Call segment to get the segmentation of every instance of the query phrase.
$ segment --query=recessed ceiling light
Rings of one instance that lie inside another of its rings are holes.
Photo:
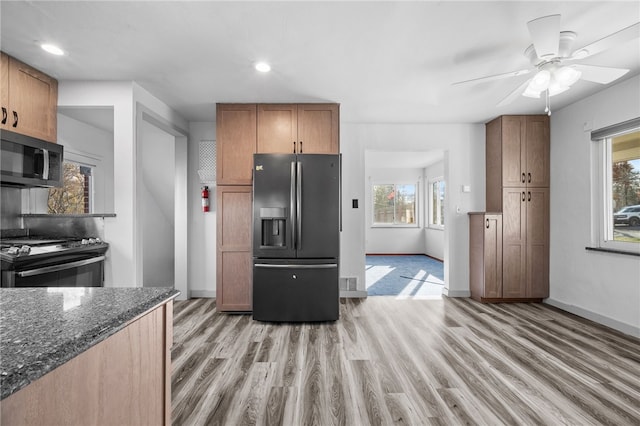
[[[255,69],[261,72],[265,73],[270,71],[271,69],[270,65],[268,63],[264,62],[259,62],[255,64]]]
[[[51,54],[60,56],[65,54],[65,52],[57,46],[52,44],[50,44],[44,43],[46,44],[41,44],[41,48]]]

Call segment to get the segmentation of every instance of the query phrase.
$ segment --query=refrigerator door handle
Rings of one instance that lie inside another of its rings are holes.
[[[339,186],[338,190],[339,194],[339,231],[342,232],[343,230],[342,224],[343,218],[342,214],[343,216],[342,193],[342,155],[340,152],[339,157]]]
[[[302,163],[299,161],[297,161],[296,191],[296,214],[297,218],[296,222],[297,226],[296,238],[297,242],[296,247],[298,250],[302,249],[302,184]]]
[[[290,175],[290,214],[289,214],[292,233],[292,247],[294,250],[297,249],[297,238],[296,234],[297,226],[295,225],[296,221],[296,209],[295,203],[296,193],[296,162],[292,160],[291,164]]]
[[[336,263],[326,264],[263,264],[257,263],[253,265],[257,268],[272,269],[331,269],[339,267]]]

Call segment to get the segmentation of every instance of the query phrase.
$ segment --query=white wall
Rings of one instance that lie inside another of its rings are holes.
[[[175,264],[174,253],[175,214],[174,210],[175,194],[175,137],[146,122],[142,124],[139,152],[141,154],[142,176],[139,189],[140,204],[142,219],[142,243],[143,247],[142,264],[143,286],[154,287],[174,287]]]
[[[365,172],[366,178],[365,200],[362,207],[365,212],[366,225],[365,230],[365,250],[367,254],[419,254],[424,252],[424,237],[423,220],[424,204],[422,174],[423,170],[418,168],[397,169],[393,168],[367,168]],[[372,227],[373,215],[372,184],[388,184],[390,183],[400,183],[417,184],[417,209],[416,216],[417,226],[409,227]],[[351,206],[350,202],[346,206]]]
[[[201,183],[197,171],[199,167],[199,144],[201,140],[216,140],[216,128],[214,122],[191,122],[189,128],[188,174],[189,190],[189,220],[190,224],[189,235],[189,264],[188,262],[190,284],[189,285],[191,296],[200,297],[215,297],[216,285],[216,187],[208,183]],[[201,205],[201,186],[209,185],[210,197],[210,211],[206,213],[202,212]]]
[[[429,182],[437,178],[444,177],[444,162],[438,162],[424,169],[424,180],[423,197],[425,201],[425,216],[424,249],[424,253],[437,259],[444,260],[444,230],[436,228],[429,228],[428,224],[429,220],[428,218],[430,213],[429,208],[429,198],[431,195],[429,192]],[[450,189],[447,182],[445,180],[445,199],[448,195]]]
[[[105,264],[105,286],[140,287],[142,272],[139,256],[141,245],[139,241],[140,228],[138,223],[137,174],[137,165],[136,125],[139,118],[135,111],[143,106],[162,119],[178,128],[187,129],[188,123],[176,114],[166,105],[132,81],[109,82],[105,81],[60,81],[58,88],[58,105],[62,107],[102,107],[113,108],[114,116],[113,148],[114,154],[114,209],[115,217],[105,219],[105,239],[110,245],[109,255]],[[181,298],[187,297],[182,293]]]
[[[476,182],[484,182],[485,169],[484,164],[485,137],[483,124],[371,124],[341,123],[341,151],[343,155],[343,211],[343,231],[341,237],[341,277],[356,277],[358,291],[366,291],[364,275],[365,265],[365,208],[351,209],[351,199],[365,200],[366,194],[364,154],[367,149],[383,151],[395,150],[402,151],[421,151],[444,150],[444,174],[449,190],[447,194],[444,238],[445,286],[444,293],[453,296],[469,296],[468,259],[468,225],[467,212],[484,210],[485,188]],[[462,184],[472,185],[472,193],[461,193]],[[460,207],[460,213],[456,213],[456,207]]]
[[[631,119],[640,116],[640,76],[636,76],[553,113],[551,117],[551,148],[550,297],[547,302],[569,311],[640,337],[640,262],[638,257],[588,251],[584,248],[592,245],[592,228],[597,220],[592,204],[597,183],[591,166],[594,153],[594,143],[589,139],[591,131]]]
[[[104,130],[79,121],[61,114],[57,114],[58,143],[63,145],[65,159],[78,161],[95,166],[92,177],[94,190],[93,199],[93,212],[98,213],[113,213],[113,173],[114,169],[113,148],[113,133]]]

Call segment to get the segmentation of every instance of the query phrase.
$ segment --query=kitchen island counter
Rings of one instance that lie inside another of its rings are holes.
[[[55,370],[91,350],[100,355],[104,350],[96,347],[107,342],[111,336],[116,338],[133,324],[161,308],[169,315],[161,314],[158,324],[168,329],[168,333],[155,332],[156,325],[151,325],[151,330],[163,341],[159,344],[170,348],[171,326],[172,299],[180,293],[172,288],[6,288],[0,289],[0,367],[1,397],[3,404],[20,391],[28,389]],[[137,348],[147,336],[136,331],[137,334],[128,335],[124,341]]]

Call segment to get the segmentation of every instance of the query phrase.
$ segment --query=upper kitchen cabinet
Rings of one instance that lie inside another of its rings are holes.
[[[217,150],[217,184],[222,185],[251,185],[252,181],[253,155],[256,151],[256,104],[217,104],[216,126]]]
[[[1,102],[2,116],[0,128],[52,142],[57,142],[57,108],[58,86],[57,80],[21,62],[14,58],[2,53],[1,58]]]
[[[522,188],[535,187],[549,187],[550,177],[550,146],[549,117],[545,115],[532,115],[528,116],[501,116],[486,124],[486,148],[487,210],[500,211],[502,206],[502,187]]]
[[[257,153],[339,153],[339,104],[258,104]]]

